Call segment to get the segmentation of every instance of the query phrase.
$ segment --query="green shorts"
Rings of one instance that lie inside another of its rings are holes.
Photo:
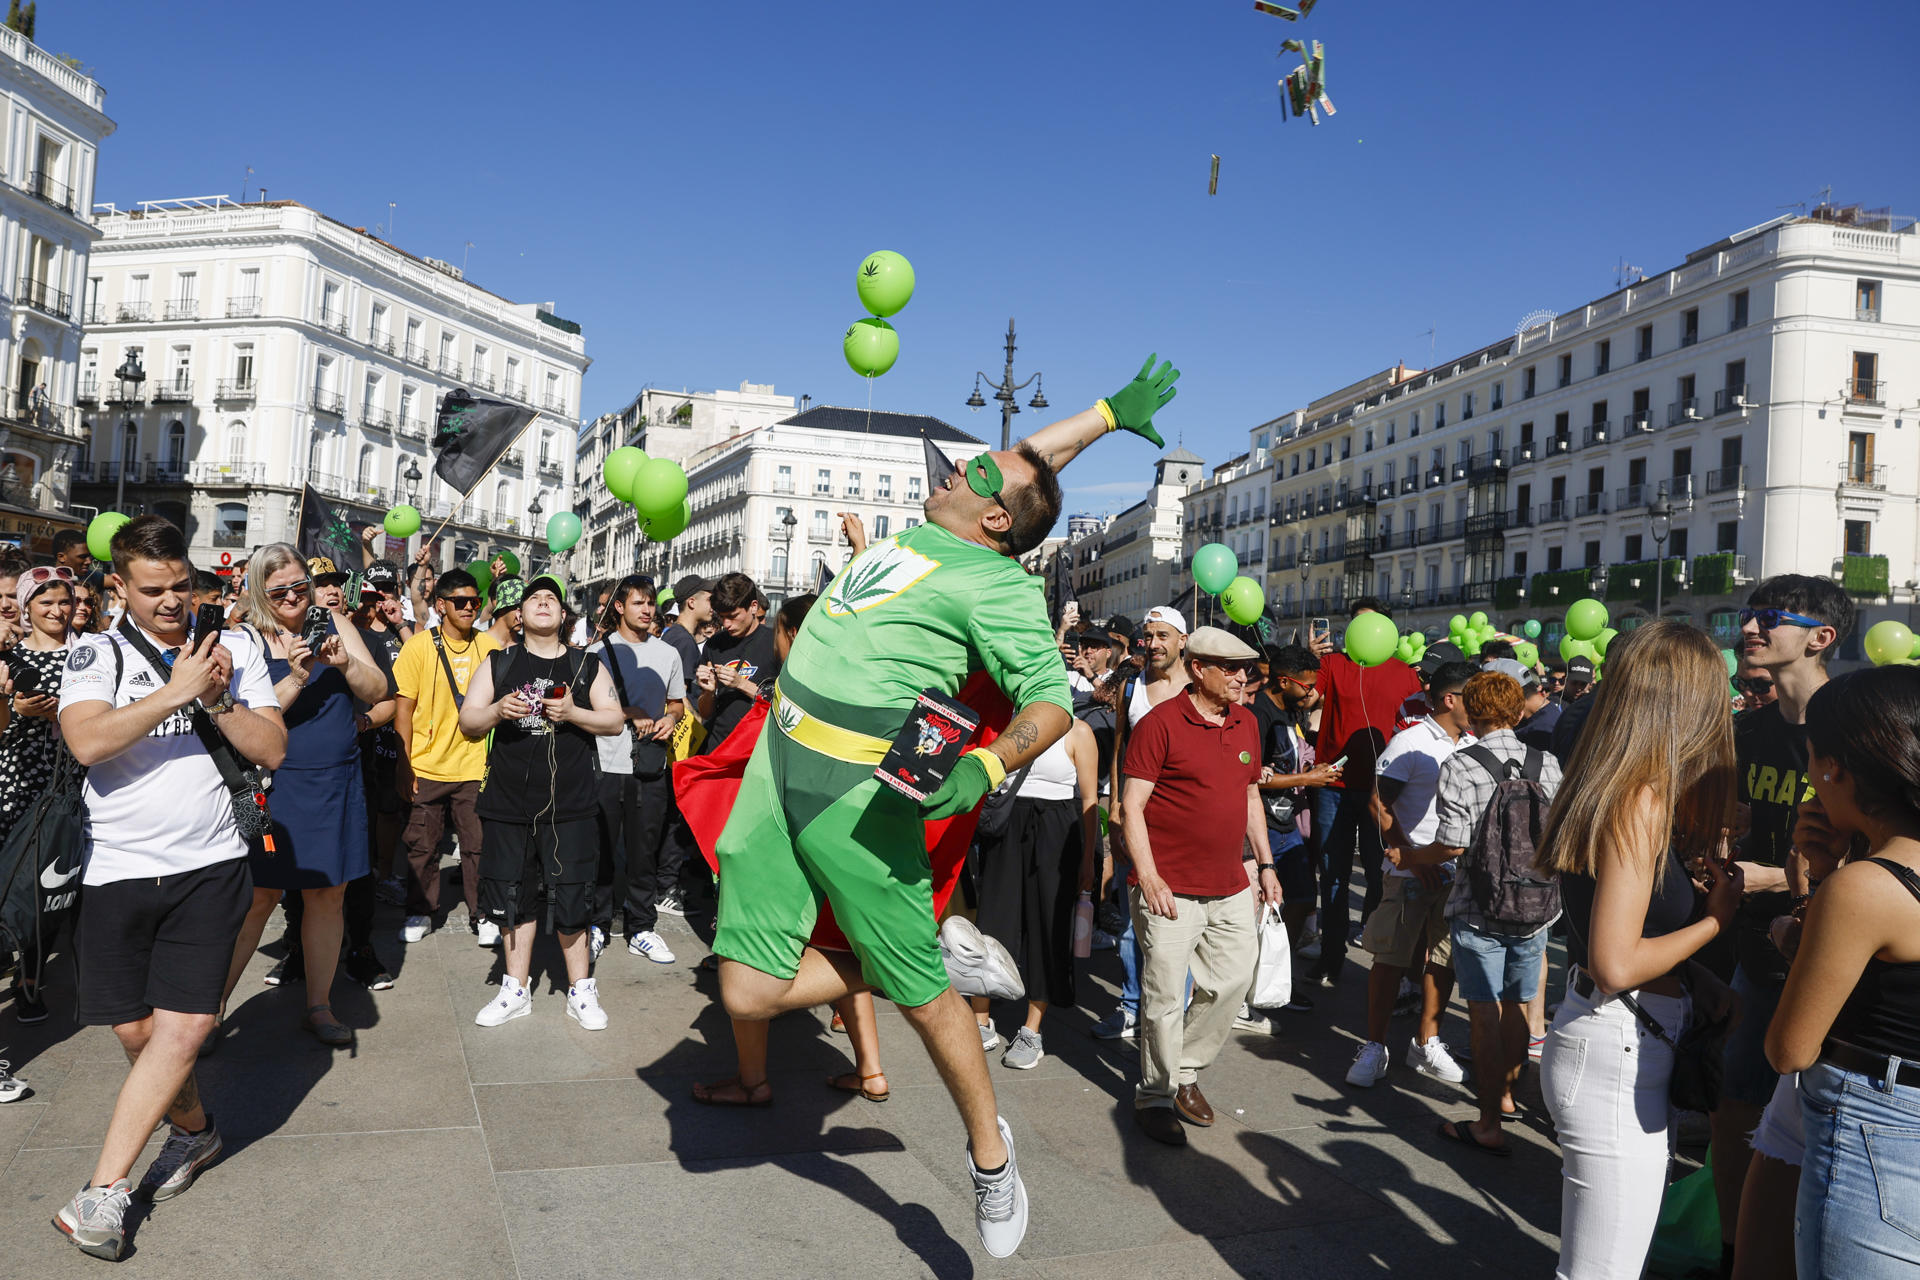
[[[931,1002],[950,986],[939,945],[932,901],[933,880],[924,827],[917,804],[877,780],[872,763],[856,764],[818,753],[790,739],[769,717],[748,765],[728,821],[717,844],[719,895],[715,953],[774,976],[792,979],[814,929],[822,901],[827,902],[860,963],[864,980],[883,996],[909,1009]]]

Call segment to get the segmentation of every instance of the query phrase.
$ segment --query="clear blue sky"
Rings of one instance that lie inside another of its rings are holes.
[[[1299,25],[1254,13],[1249,0],[782,4],[479,3],[102,5],[41,0],[39,43],[90,64],[119,126],[100,162],[103,201],[240,192],[243,176],[355,225],[384,223],[397,200],[397,244],[458,263],[469,240],[471,278],[517,301],[554,301],[588,336],[587,414],[622,406],[643,384],[713,388],[751,380],[828,403],[865,404],[868,388],[841,360],[840,333],[860,312],[853,269],[867,251],[890,247],[913,259],[920,289],[897,322],[903,355],[874,388],[875,407],[932,413],[983,436],[997,435],[997,415],[963,408],[976,369],[995,371],[1007,317],[1019,320],[1021,374],[1041,369],[1052,405],[1070,411],[1118,387],[1151,349],[1173,358],[1186,375],[1160,426],[1214,463],[1243,447],[1247,427],[1396,361],[1425,364],[1432,325],[1441,359],[1498,338],[1534,308],[1565,309],[1611,290],[1620,257],[1653,272],[1830,184],[1836,198],[1920,213],[1908,60],[1920,41],[1920,10],[1897,3],[1487,4],[1326,0]],[[1132,439],[1111,442],[1067,472],[1069,509],[1116,510],[1139,497],[1153,452]],[[1274,55],[1290,35],[1323,40],[1336,117],[1317,128],[1281,117],[1274,80],[1298,59]],[[1208,156],[1222,156],[1219,195],[1206,196]]]

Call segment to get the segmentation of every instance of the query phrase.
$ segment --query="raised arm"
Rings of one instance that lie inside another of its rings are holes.
[[[1037,431],[1024,440],[1057,472],[1102,435],[1114,430],[1124,430],[1141,436],[1157,447],[1164,448],[1164,440],[1153,427],[1153,415],[1178,393],[1173,385],[1181,374],[1166,361],[1155,370],[1156,355],[1150,355],[1139,372],[1125,387],[1086,410]]]

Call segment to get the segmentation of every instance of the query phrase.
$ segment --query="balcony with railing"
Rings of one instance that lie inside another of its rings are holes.
[[[1885,380],[1856,378],[1847,379],[1847,396],[1849,404],[1877,407],[1883,407],[1885,403],[1884,396]]]
[[[1654,429],[1651,409],[1631,410],[1623,420],[1622,426],[1625,433],[1651,433]]]
[[[523,467],[525,455],[523,447],[514,446],[504,451],[501,461],[503,465],[517,469]]]
[[[1658,483],[1659,492],[1673,501],[1691,503],[1698,495],[1698,485],[1694,476],[1689,474],[1671,477]]]
[[[1746,486],[1746,467],[1742,464],[1710,470],[1706,475],[1706,489],[1708,494],[1743,491]]]
[[[1884,491],[1887,487],[1887,469],[1885,465],[1867,465],[1844,461],[1840,466],[1840,482],[1842,486]]]
[[[559,458],[543,457],[538,462],[538,469],[541,474],[557,477],[564,475],[563,464]]]
[[[121,302],[116,311],[116,323],[143,323],[150,322],[152,318],[152,304],[148,301]]]
[[[455,380],[459,380],[463,375],[463,367],[457,359],[443,358],[439,363],[437,371],[440,376]]]
[[[360,416],[360,424],[363,429],[384,432],[392,432],[394,420],[392,413],[384,408],[372,405],[365,405]]]
[[[97,379],[85,379],[80,382],[76,395],[76,402],[81,405],[88,406],[97,405],[100,393],[99,383]]]
[[[1645,483],[1637,483],[1622,487],[1616,490],[1615,510],[1624,513],[1636,511],[1646,506],[1654,495],[1653,487]]]
[[[345,311],[328,311],[323,309],[319,314],[318,325],[323,330],[339,334],[344,336],[350,333],[350,323]]]
[[[424,440],[426,436],[426,425],[423,419],[413,416],[403,416],[397,422],[396,431],[399,436],[407,439]]]
[[[190,481],[196,485],[206,487],[237,487],[262,483],[265,477],[265,464],[240,461],[232,461],[224,463],[201,462],[192,464],[189,470]]]
[[[106,403],[128,405],[141,403],[143,396],[143,382],[120,379],[113,379],[107,383],[105,393]]]
[[[199,307],[197,299],[174,299],[166,303],[163,314],[165,321],[193,321],[199,319]]]
[[[509,380],[505,380],[502,385],[502,394],[510,399],[525,403],[528,399],[526,383]]]
[[[232,319],[260,317],[262,310],[262,299],[258,297],[247,297],[243,298],[230,298],[226,305],[226,317]]]
[[[245,548],[248,544],[247,530],[243,527],[236,529],[215,529],[211,535],[211,544],[214,549],[236,549]]]
[[[18,300],[33,309],[62,320],[70,319],[72,312],[72,300],[71,295],[55,288],[47,282],[27,276],[21,279],[18,294]]]
[[[1605,494],[1600,492],[1591,492],[1575,496],[1573,514],[1577,519],[1605,514],[1607,509]]]
[[[1582,448],[1605,444],[1610,440],[1612,428],[1611,420],[1602,420],[1590,424],[1584,428],[1582,436]]]
[[[563,396],[548,395],[543,397],[542,406],[546,411],[563,415],[568,412],[566,400]]]
[[[45,171],[35,170],[28,184],[29,193],[43,202],[70,214],[76,211],[72,189],[68,184],[58,181]]]
[[[495,379],[490,372],[474,368],[468,379],[470,388],[490,392],[495,389]]]
[[[1856,320],[1861,322],[1876,323],[1881,320],[1881,312],[1878,307],[1856,306]]]
[[[389,355],[396,354],[396,345],[392,333],[377,329],[371,329],[367,341],[368,346]]]
[[[404,344],[403,357],[406,363],[424,367],[429,364],[428,353],[424,346],[410,342]]]
[[[344,396],[340,393],[316,386],[312,391],[310,402],[312,408],[315,412],[339,416],[344,414]]]
[[[1716,416],[1722,414],[1735,411],[1743,411],[1750,406],[1747,396],[1748,389],[1745,383],[1716,390],[1714,398],[1714,412]]]
[[[171,403],[187,403],[192,401],[192,378],[182,376],[156,382],[151,393],[152,403],[156,404]]]
[[[1494,479],[1504,474],[1507,469],[1507,456],[1504,451],[1496,449],[1470,458],[1467,464],[1466,471],[1469,481],[1476,482]]]
[[[216,385],[216,400],[230,402],[251,401],[257,397],[257,382],[251,378],[237,378],[218,381]]]
[[[1571,514],[1570,503],[1566,500],[1551,500],[1538,504],[1537,519],[1539,523],[1557,522],[1569,519]]]

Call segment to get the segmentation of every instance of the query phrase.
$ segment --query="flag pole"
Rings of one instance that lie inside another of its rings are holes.
[[[429,547],[452,520],[453,513],[451,509],[431,534],[423,540],[420,552],[416,555],[414,563],[423,565]],[[502,450],[467,490],[459,495],[463,501],[471,495],[499,463],[507,450]],[[542,414],[537,410],[534,415],[514,440],[516,444],[538,420]],[[458,504],[453,504],[456,510]]]

